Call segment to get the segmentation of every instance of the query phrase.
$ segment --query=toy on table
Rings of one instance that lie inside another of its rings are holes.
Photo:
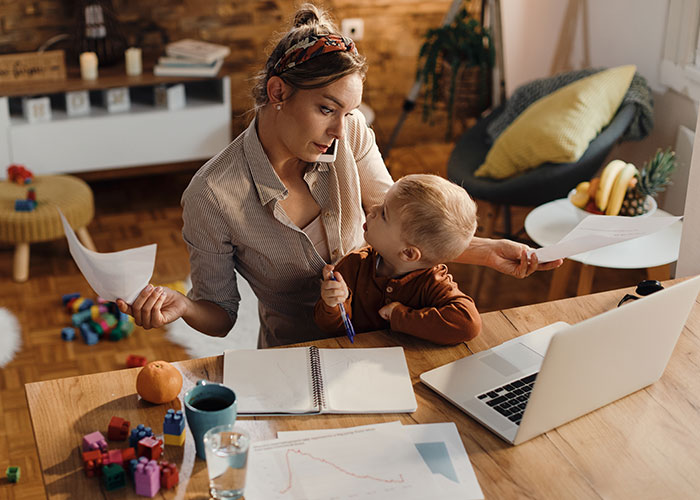
[[[146,437],[138,441],[138,445],[137,454],[140,457],[145,457],[151,460],[157,460],[162,453],[162,447],[163,441],[159,439],[152,437]]]
[[[36,197],[36,192],[34,188],[29,188],[27,191],[27,195],[25,199],[19,199],[15,200],[15,211],[24,212],[30,212],[36,209],[38,203]]]
[[[103,479],[106,491],[112,491],[126,486],[126,477],[124,469],[121,465],[114,463],[103,466]]]
[[[124,459],[123,461],[122,450],[118,449],[111,449],[102,454],[102,463],[103,467],[112,464],[123,465]]]
[[[128,438],[129,434],[130,422],[122,418],[115,416],[113,416],[110,421],[108,428],[108,439],[115,441],[124,441]]]
[[[93,433],[87,434],[83,437],[82,444],[82,450],[85,451],[98,450],[98,449],[102,452],[107,452],[107,443],[102,433],[98,431],[94,431]]]
[[[144,424],[139,424],[137,427],[132,429],[129,439],[129,446],[137,448],[138,442],[142,439],[146,437],[152,437],[153,435],[152,429],[143,425]]]
[[[134,471],[134,482],[136,494],[149,497],[154,497],[160,489],[160,469],[157,462],[153,460],[148,461],[145,457],[141,457]]]
[[[34,177],[33,173],[27,169],[22,165],[12,164],[7,169],[7,176],[10,181],[21,185],[31,183]]]
[[[166,461],[162,461],[159,465],[160,469],[160,483],[162,488],[168,489],[172,489],[178,484],[179,480],[179,474],[177,466],[174,464]]]
[[[133,479],[135,493],[142,496],[153,497],[159,492],[160,488],[173,489],[179,482],[179,473],[177,465],[164,459],[162,446],[164,441],[155,437],[150,427],[140,424],[130,431],[129,440],[135,444],[123,449],[109,449],[101,433],[97,431],[84,435],[81,447],[81,456],[86,477],[103,476],[102,481],[106,490],[110,491],[125,487],[127,474]],[[113,416],[110,420],[108,428],[108,436],[110,440],[125,440],[130,423],[121,417]],[[184,437],[184,418],[181,410],[169,409],[164,420],[164,432],[181,432]],[[134,445],[138,447],[138,456]],[[18,466],[16,477],[19,477]],[[8,468],[8,479],[10,473]]]
[[[168,445],[183,446],[185,439],[185,421],[183,412],[180,410],[168,409],[164,418],[163,428],[164,440],[165,444]]]
[[[81,456],[82,457],[84,470],[87,477],[92,477],[101,474],[102,470],[102,455],[99,449],[97,450],[84,451]]]

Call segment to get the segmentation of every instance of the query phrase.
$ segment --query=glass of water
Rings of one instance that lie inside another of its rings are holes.
[[[205,434],[203,440],[205,450],[210,489],[210,495],[215,499],[234,499],[243,497],[246,477],[247,461],[250,440],[249,434],[241,428],[231,423],[210,428]]]

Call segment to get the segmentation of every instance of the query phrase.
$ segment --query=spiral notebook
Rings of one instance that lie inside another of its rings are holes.
[[[224,352],[224,369],[223,382],[236,392],[239,414],[400,413],[416,411],[417,405],[407,365],[402,347],[337,349],[322,349],[313,346],[262,350],[230,350]]]

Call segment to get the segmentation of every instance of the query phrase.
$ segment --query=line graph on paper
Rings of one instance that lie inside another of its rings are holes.
[[[304,452],[298,449],[287,449],[285,456],[286,465],[288,476],[288,484],[279,493],[284,494],[291,490],[294,482],[294,476],[292,464],[290,462],[290,455],[302,457],[317,461],[330,467],[350,477],[355,479],[376,481],[377,483],[392,484],[401,484],[407,482],[400,473],[397,479],[387,479],[365,474],[357,474],[344,469],[331,461]]]
[[[429,498],[432,481],[432,474],[424,463],[413,444],[389,433],[365,431],[297,440],[292,439],[268,441],[252,445],[249,457],[247,484],[245,495],[247,500],[318,500],[322,499],[335,500],[381,500],[397,499],[404,500]]]

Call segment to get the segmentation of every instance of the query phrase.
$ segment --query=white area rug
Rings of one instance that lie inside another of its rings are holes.
[[[21,331],[16,317],[8,310],[4,308],[0,308],[0,368],[4,366],[11,361],[21,346]]]
[[[213,337],[205,335],[190,327],[184,320],[180,319],[166,326],[167,339],[184,347],[191,358],[207,357],[221,354],[224,350],[233,349],[256,349],[259,329],[258,302],[256,297],[246,280],[239,277],[238,284],[241,297],[237,322],[226,337]],[[191,288],[189,277],[186,281],[186,289]]]

